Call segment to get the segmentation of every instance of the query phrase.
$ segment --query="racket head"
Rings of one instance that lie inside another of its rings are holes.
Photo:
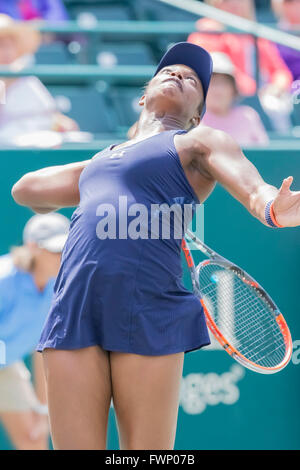
[[[183,249],[191,275],[194,291],[200,300],[204,311],[208,328],[223,348],[238,362],[249,369],[264,374],[270,374],[278,372],[284,368],[291,359],[292,349],[292,341],[289,329],[283,316],[274,302],[262,287],[247,273],[237,266],[217,255],[212,259],[206,260],[195,266],[192,254],[185,242]]]

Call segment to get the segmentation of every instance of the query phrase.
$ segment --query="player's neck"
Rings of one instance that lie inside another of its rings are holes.
[[[134,140],[141,140],[164,131],[180,129],[186,129],[186,123],[181,119],[174,115],[167,113],[159,113],[149,112],[144,109],[138,122],[136,131],[133,137]]]

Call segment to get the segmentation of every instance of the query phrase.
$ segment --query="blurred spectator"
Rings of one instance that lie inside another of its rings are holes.
[[[272,6],[275,13],[279,17],[278,27],[283,30],[293,33],[296,32],[300,35],[300,0],[272,0]],[[285,46],[277,45],[279,51],[281,56],[285,62],[292,74],[294,80],[300,80],[300,52]]]
[[[227,54],[235,66],[237,71],[236,80],[243,95],[252,95],[256,93],[255,71],[255,57],[254,50],[255,42],[253,36],[246,34],[236,34],[224,32],[224,26],[214,20],[200,19],[197,23],[198,32],[195,32],[189,35],[188,41],[200,45],[210,52],[219,51]],[[262,85],[267,84],[272,85],[272,93],[280,94],[289,90],[292,82],[292,77],[290,72],[280,55],[275,45],[269,41],[258,37],[257,41],[260,73]],[[255,8],[253,0],[206,0],[206,3],[230,13],[255,21]],[[208,31],[216,31],[215,34]]]
[[[78,130],[77,124],[71,119],[57,111],[55,100],[37,77],[31,76],[26,77],[8,78],[1,78],[0,121],[0,142],[7,144],[14,144],[17,137],[24,134],[37,131],[47,131],[52,130],[63,132]],[[0,65],[8,66],[13,70],[19,71],[29,62],[32,54],[36,51],[40,44],[40,34],[30,24],[23,22],[16,22],[6,15],[0,13]]]
[[[0,13],[4,13],[15,19],[20,20],[25,20],[42,19],[50,21],[54,21],[67,20],[68,16],[67,12],[62,0],[0,0]]]
[[[69,19],[68,13],[62,0],[0,0],[0,12],[8,15],[16,20],[26,21],[36,20],[34,21],[43,20],[51,22],[64,21]],[[77,40],[77,35],[60,34],[58,38],[54,33],[43,33],[43,43],[50,43],[57,40],[68,43],[74,39]]]
[[[207,97],[207,110],[201,122],[203,124],[226,132],[230,135],[243,147],[250,146],[266,146],[269,141],[268,136],[257,112],[251,107],[238,104],[239,90],[235,78],[235,72],[234,67],[229,57],[225,53],[216,52],[211,54],[213,61],[213,73]]]
[[[279,21],[278,26],[282,29],[290,31],[294,30],[300,33],[300,0],[272,0],[272,7],[275,14],[279,17]]]
[[[5,364],[0,367],[0,419],[16,449],[25,450],[45,450],[48,446],[48,420],[44,378],[41,361],[41,355],[34,353],[34,388],[30,378],[30,373],[23,361],[24,357],[32,353],[36,346],[51,302],[54,284],[60,264],[61,254],[69,229],[69,220],[60,214],[54,213],[45,215],[36,215],[29,219],[23,230],[23,246],[13,248],[9,254],[0,257],[0,338],[5,347]]]

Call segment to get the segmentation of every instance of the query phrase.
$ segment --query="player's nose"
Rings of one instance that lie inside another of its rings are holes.
[[[182,75],[181,75],[180,71],[172,71],[171,74],[171,76],[175,76],[181,80],[183,79]]]

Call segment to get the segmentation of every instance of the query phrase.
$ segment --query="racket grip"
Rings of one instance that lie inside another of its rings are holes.
[[[280,225],[276,220],[273,206],[274,200],[270,200],[267,204],[265,208],[265,219],[268,225],[273,228],[281,228],[284,227]]]

